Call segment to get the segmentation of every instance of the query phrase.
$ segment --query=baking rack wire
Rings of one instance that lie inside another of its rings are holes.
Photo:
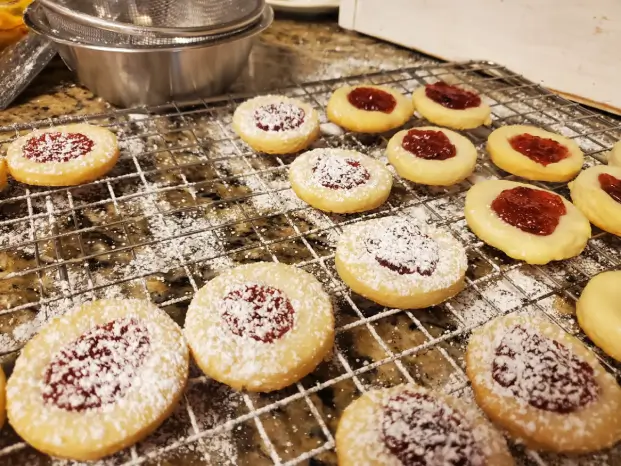
[[[82,236],[103,227],[121,229],[128,238],[132,224],[156,216],[163,218],[211,207],[234,208],[239,213],[229,220],[203,228],[190,228],[174,236],[187,236],[211,233],[224,242],[227,228],[248,224],[259,242],[219,252],[207,257],[179,257],[175,266],[186,274],[192,293],[157,303],[163,308],[173,305],[187,305],[199,287],[193,267],[259,249],[272,261],[283,261],[276,244],[295,241],[308,252],[302,260],[285,260],[322,275],[325,286],[351,310],[353,318],[337,326],[337,335],[363,327],[386,355],[356,367],[342,346],[337,345],[333,358],[340,367],[341,374],[313,385],[301,380],[289,394],[259,407],[249,394],[241,395],[248,412],[202,430],[196,420],[196,413],[187,396],[183,401],[192,426],[191,433],[142,455],[134,446],[120,463],[139,465],[188,444],[203,446],[206,439],[247,422],[253,423],[263,443],[263,452],[274,465],[307,463],[314,458],[334,458],[322,454],[334,451],[334,433],[312,396],[347,379],[362,393],[371,387],[364,377],[381,367],[393,363],[402,381],[420,382],[403,360],[434,347],[455,372],[457,381],[445,390],[457,394],[469,389],[462,362],[449,351],[446,343],[462,338],[492,317],[526,308],[537,311],[589,344],[607,370],[620,379],[619,366],[596,349],[576,328],[574,320],[556,312],[543,302],[559,296],[573,303],[589,277],[601,271],[616,269],[621,265],[621,241],[596,229],[585,255],[587,262],[566,261],[561,264],[565,276],[547,266],[527,266],[546,285],[545,291],[534,296],[512,273],[527,267],[486,246],[468,233],[460,212],[464,194],[476,178],[446,189],[420,187],[395,176],[395,189],[402,193],[401,199],[392,195],[384,206],[369,214],[346,216],[325,215],[306,206],[286,204],[281,195],[290,191],[289,186],[271,183],[271,178],[285,176],[290,157],[271,157],[269,165],[256,164],[257,156],[231,133],[229,121],[236,104],[250,95],[239,94],[189,103],[112,111],[103,114],[74,116],[0,128],[3,148],[18,135],[34,128],[81,121],[107,126],[118,133],[120,140],[153,137],[166,141],[172,133],[182,132],[187,138],[138,153],[128,151],[122,155],[127,163],[112,175],[89,184],[108,195],[82,204],[74,202],[77,188],[23,188],[0,200],[0,215],[9,204],[25,205],[24,212],[0,217],[0,227],[11,228],[21,223],[28,223],[28,236],[19,243],[0,246],[0,253],[9,254],[24,247],[34,248],[34,266],[5,274],[1,281],[36,275],[37,299],[0,310],[0,319],[64,299],[74,300],[83,295],[137,280],[148,297],[147,277],[163,270],[147,270],[100,285],[88,264],[111,251],[90,251]],[[465,318],[452,299],[439,308],[458,325],[440,334],[424,321],[422,312],[380,308],[369,313],[340,281],[333,267],[334,253],[318,248],[316,236],[341,232],[344,225],[370,218],[392,214],[414,216],[421,209],[429,222],[449,229],[486,273],[469,272],[466,289],[491,312],[476,319]],[[515,123],[532,124],[573,137],[584,149],[588,164],[600,163],[613,142],[621,138],[621,121],[561,98],[501,66],[486,62],[429,65],[352,77],[297,84],[273,91],[308,100],[319,109],[323,108],[332,89],[340,85],[368,82],[388,84],[408,93],[420,85],[440,79],[469,85],[483,95],[493,111],[493,127]],[[283,457],[265,428],[262,417],[299,400],[305,403],[324,439],[323,443],[291,457]],[[374,326],[395,315],[402,315],[425,337],[421,343],[397,350]],[[387,141],[387,136],[368,136],[325,130],[322,144],[334,147],[348,147],[379,156]],[[179,189],[190,195],[192,203],[163,210],[154,201],[155,211],[125,214],[123,203],[138,199],[150,199]],[[196,201],[202,187],[217,182],[229,188],[251,177],[256,177],[260,184],[247,192],[206,203]],[[77,211],[111,204],[115,213],[114,220],[102,224],[80,225]],[[185,162],[172,155],[170,166],[146,168],[148,156],[185,150],[200,154],[200,160]],[[487,292],[487,286],[498,279],[520,298],[511,307]],[[113,253],[128,253],[134,258],[141,247],[165,243],[174,238],[149,238],[117,247]],[[287,235],[271,239],[257,223],[278,217],[287,226]],[[513,179],[510,175],[495,168],[484,155],[474,177]],[[68,268],[82,265],[87,275],[88,289],[72,289]],[[557,458],[518,448],[525,464],[555,464]],[[60,293],[50,296],[42,278],[50,272],[70,285]],[[0,458],[11,458],[27,447],[22,441],[0,447]],[[177,182],[162,186],[148,180],[155,175],[172,171],[178,174]],[[194,181],[189,173],[208,164],[213,169],[214,179]],[[482,153],[488,130],[465,131]],[[267,213],[247,201],[266,196],[278,209]],[[317,225],[301,225],[298,215],[311,210],[322,219]],[[55,261],[42,260],[40,248],[43,242],[52,242]],[[77,257],[64,258],[63,244],[74,239],[79,250]],[[59,216],[71,217],[73,227],[61,232],[54,224]],[[218,166],[233,163],[243,168],[235,174],[222,171]],[[565,195],[564,184],[536,183]],[[67,205],[57,208],[51,198],[61,195],[67,197]],[[118,192],[117,183],[135,185],[129,194]],[[42,220],[52,227],[40,238],[39,225]],[[208,143],[227,150],[214,154],[205,148]],[[205,138],[204,116],[212,123],[210,135]],[[205,381],[205,376],[192,376],[190,385]]]

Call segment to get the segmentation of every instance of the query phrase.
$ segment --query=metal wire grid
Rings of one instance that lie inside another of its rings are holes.
[[[359,393],[374,387],[409,381],[469,398],[462,356],[471,330],[494,317],[509,312],[541,313],[587,343],[610,372],[620,379],[619,366],[592,346],[577,326],[570,310],[583,285],[596,273],[620,267],[621,240],[596,229],[586,251],[578,258],[547,266],[530,266],[513,260],[480,242],[468,230],[462,215],[464,193],[480,178],[512,178],[482,157],[472,178],[451,188],[428,188],[397,178],[388,203],[371,213],[345,216],[323,214],[295,200],[285,179],[290,158],[256,155],[232,134],[229,123],[236,104],[246,96],[233,95],[192,104],[130,109],[0,129],[4,147],[19,134],[41,126],[84,120],[116,131],[124,151],[111,176],[82,187],[51,189],[13,185],[0,203],[0,228],[4,233],[0,251],[2,261],[0,327],[4,334],[5,361],[7,368],[28,335],[19,339],[15,329],[86,299],[118,294],[152,299],[180,323],[194,292],[222,268],[258,260],[286,261],[315,274],[333,297],[337,312],[337,344],[333,359],[293,386],[270,395],[236,393],[193,370],[189,388],[177,412],[148,440],[107,460],[108,464],[336,464],[333,436],[340,413]],[[447,228],[467,247],[470,264],[465,291],[447,303],[429,310],[409,311],[382,308],[348,291],[334,270],[333,238],[346,224],[389,214],[406,215]],[[488,63],[434,65],[298,85],[277,91],[308,100],[321,110],[334,87],[362,82],[387,83],[409,93],[422,84],[441,79],[474,87],[492,107],[495,126],[518,123],[534,124],[573,137],[585,151],[587,164],[595,164],[621,135],[621,123],[555,95],[500,66]],[[60,464],[34,451],[6,427],[0,434],[0,457],[3,464]],[[354,148],[380,158],[389,137],[340,133],[327,125],[320,145]],[[514,445],[514,451],[524,464],[621,464],[621,449],[574,460],[531,452]],[[107,273],[117,262],[130,263],[143,257],[127,276]],[[466,132],[484,155],[483,146],[489,129]],[[166,263],[146,268],[149,259],[165,253]],[[161,224],[174,225],[167,236],[150,229]],[[538,184],[566,195],[565,184]],[[197,242],[211,245],[207,249],[195,247]]]

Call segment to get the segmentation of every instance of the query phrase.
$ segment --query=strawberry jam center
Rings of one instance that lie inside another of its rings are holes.
[[[509,141],[512,148],[532,160],[544,166],[555,163],[557,163],[570,156],[569,152],[566,146],[550,138],[544,138],[526,133],[512,137]]]
[[[609,196],[617,202],[621,204],[621,180],[609,174],[603,173],[598,176],[598,180],[600,184],[602,190],[606,192]]]
[[[377,111],[389,114],[395,109],[397,103],[395,98],[389,93],[379,89],[367,87],[357,87],[348,94],[348,101],[355,107],[361,110],[368,111]]]
[[[425,90],[426,96],[430,99],[446,108],[458,110],[463,110],[480,106],[481,102],[481,98],[476,94],[456,86],[450,85],[441,81],[436,83],[426,85]]]
[[[440,131],[412,129],[404,136],[402,144],[403,148],[417,157],[429,160],[445,160],[456,156],[456,147],[451,143],[449,139],[444,133]]]
[[[67,162],[83,156],[89,153],[92,149],[95,142],[83,134],[77,133],[46,132],[36,137],[30,138],[22,148],[22,152],[25,158],[39,163],[54,162]]]

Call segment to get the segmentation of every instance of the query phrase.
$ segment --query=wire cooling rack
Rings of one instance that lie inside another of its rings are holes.
[[[230,124],[233,111],[245,94],[191,103],[129,109],[0,128],[2,151],[13,138],[37,127],[80,121],[106,126],[118,135],[123,155],[110,176],[84,186],[58,189],[28,187],[14,182],[0,197],[0,354],[8,372],[19,350],[45,321],[88,299],[118,296],[152,299],[182,325],[191,296],[219,271],[239,264],[261,260],[287,262],[313,273],[330,293],[335,305],[337,331],[335,355],[306,378],[286,389],[267,395],[236,392],[205,377],[194,367],[184,400],[169,420],[145,441],[102,462],[106,464],[245,464],[312,465],[335,464],[334,433],[342,410],[365,390],[409,381],[469,399],[471,395],[464,371],[464,352],[471,330],[495,317],[510,312],[533,312],[545,316],[582,340],[594,350],[606,368],[619,379],[620,367],[600,352],[580,332],[574,317],[574,301],[590,277],[602,271],[620,268],[621,240],[597,229],[582,256],[546,266],[532,266],[511,259],[479,241],[467,229],[463,215],[464,194],[472,184],[485,178],[513,178],[490,164],[483,147],[490,128],[464,132],[478,147],[480,158],[475,174],[463,183],[447,188],[424,187],[395,177],[393,192],[385,205],[373,212],[353,215],[327,215],[309,207],[296,198],[287,182],[287,168],[293,157],[273,157],[254,153],[233,134]],[[334,243],[344,225],[373,217],[393,214],[409,216],[447,228],[466,246],[470,262],[465,291],[438,307],[415,311],[382,308],[348,291],[334,270]],[[494,125],[529,123],[572,137],[586,153],[586,166],[600,163],[613,143],[621,137],[621,122],[562,98],[500,66],[480,62],[425,66],[348,78],[301,84],[273,91],[306,100],[323,110],[332,90],[341,85],[367,82],[389,84],[407,93],[426,83],[441,79],[474,87],[492,108]],[[372,136],[344,133],[322,117],[322,137],[317,146],[348,147],[382,159],[389,135]],[[67,464],[36,452],[21,441],[8,425],[0,433],[0,464]],[[621,464],[621,448],[577,459],[536,453],[510,445],[522,465]],[[538,184],[567,196],[566,184]],[[413,118],[409,127],[424,123]]]

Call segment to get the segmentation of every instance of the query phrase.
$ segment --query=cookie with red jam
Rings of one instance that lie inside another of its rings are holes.
[[[467,371],[477,403],[492,421],[532,449],[564,453],[586,453],[610,447],[621,438],[621,390],[614,377],[606,372],[593,353],[580,342],[546,319],[526,314],[515,314],[498,318],[474,332],[468,344],[466,356]]]
[[[10,424],[20,436],[33,447],[52,456],[82,461],[95,460],[119,451],[141,440],[153,431],[171,414],[181,397],[188,378],[189,352],[180,328],[167,314],[148,301],[130,300],[100,300],[85,304],[77,310],[51,321],[23,348],[7,385],[7,410]]]
[[[184,332],[196,362],[206,375],[236,389],[257,392],[267,392],[280,389],[298,381],[312,371],[331,351],[334,341],[334,319],[331,301],[317,280],[310,274],[292,266],[275,263],[257,263],[235,267],[219,275],[198,291],[189,307],[185,323]]]

